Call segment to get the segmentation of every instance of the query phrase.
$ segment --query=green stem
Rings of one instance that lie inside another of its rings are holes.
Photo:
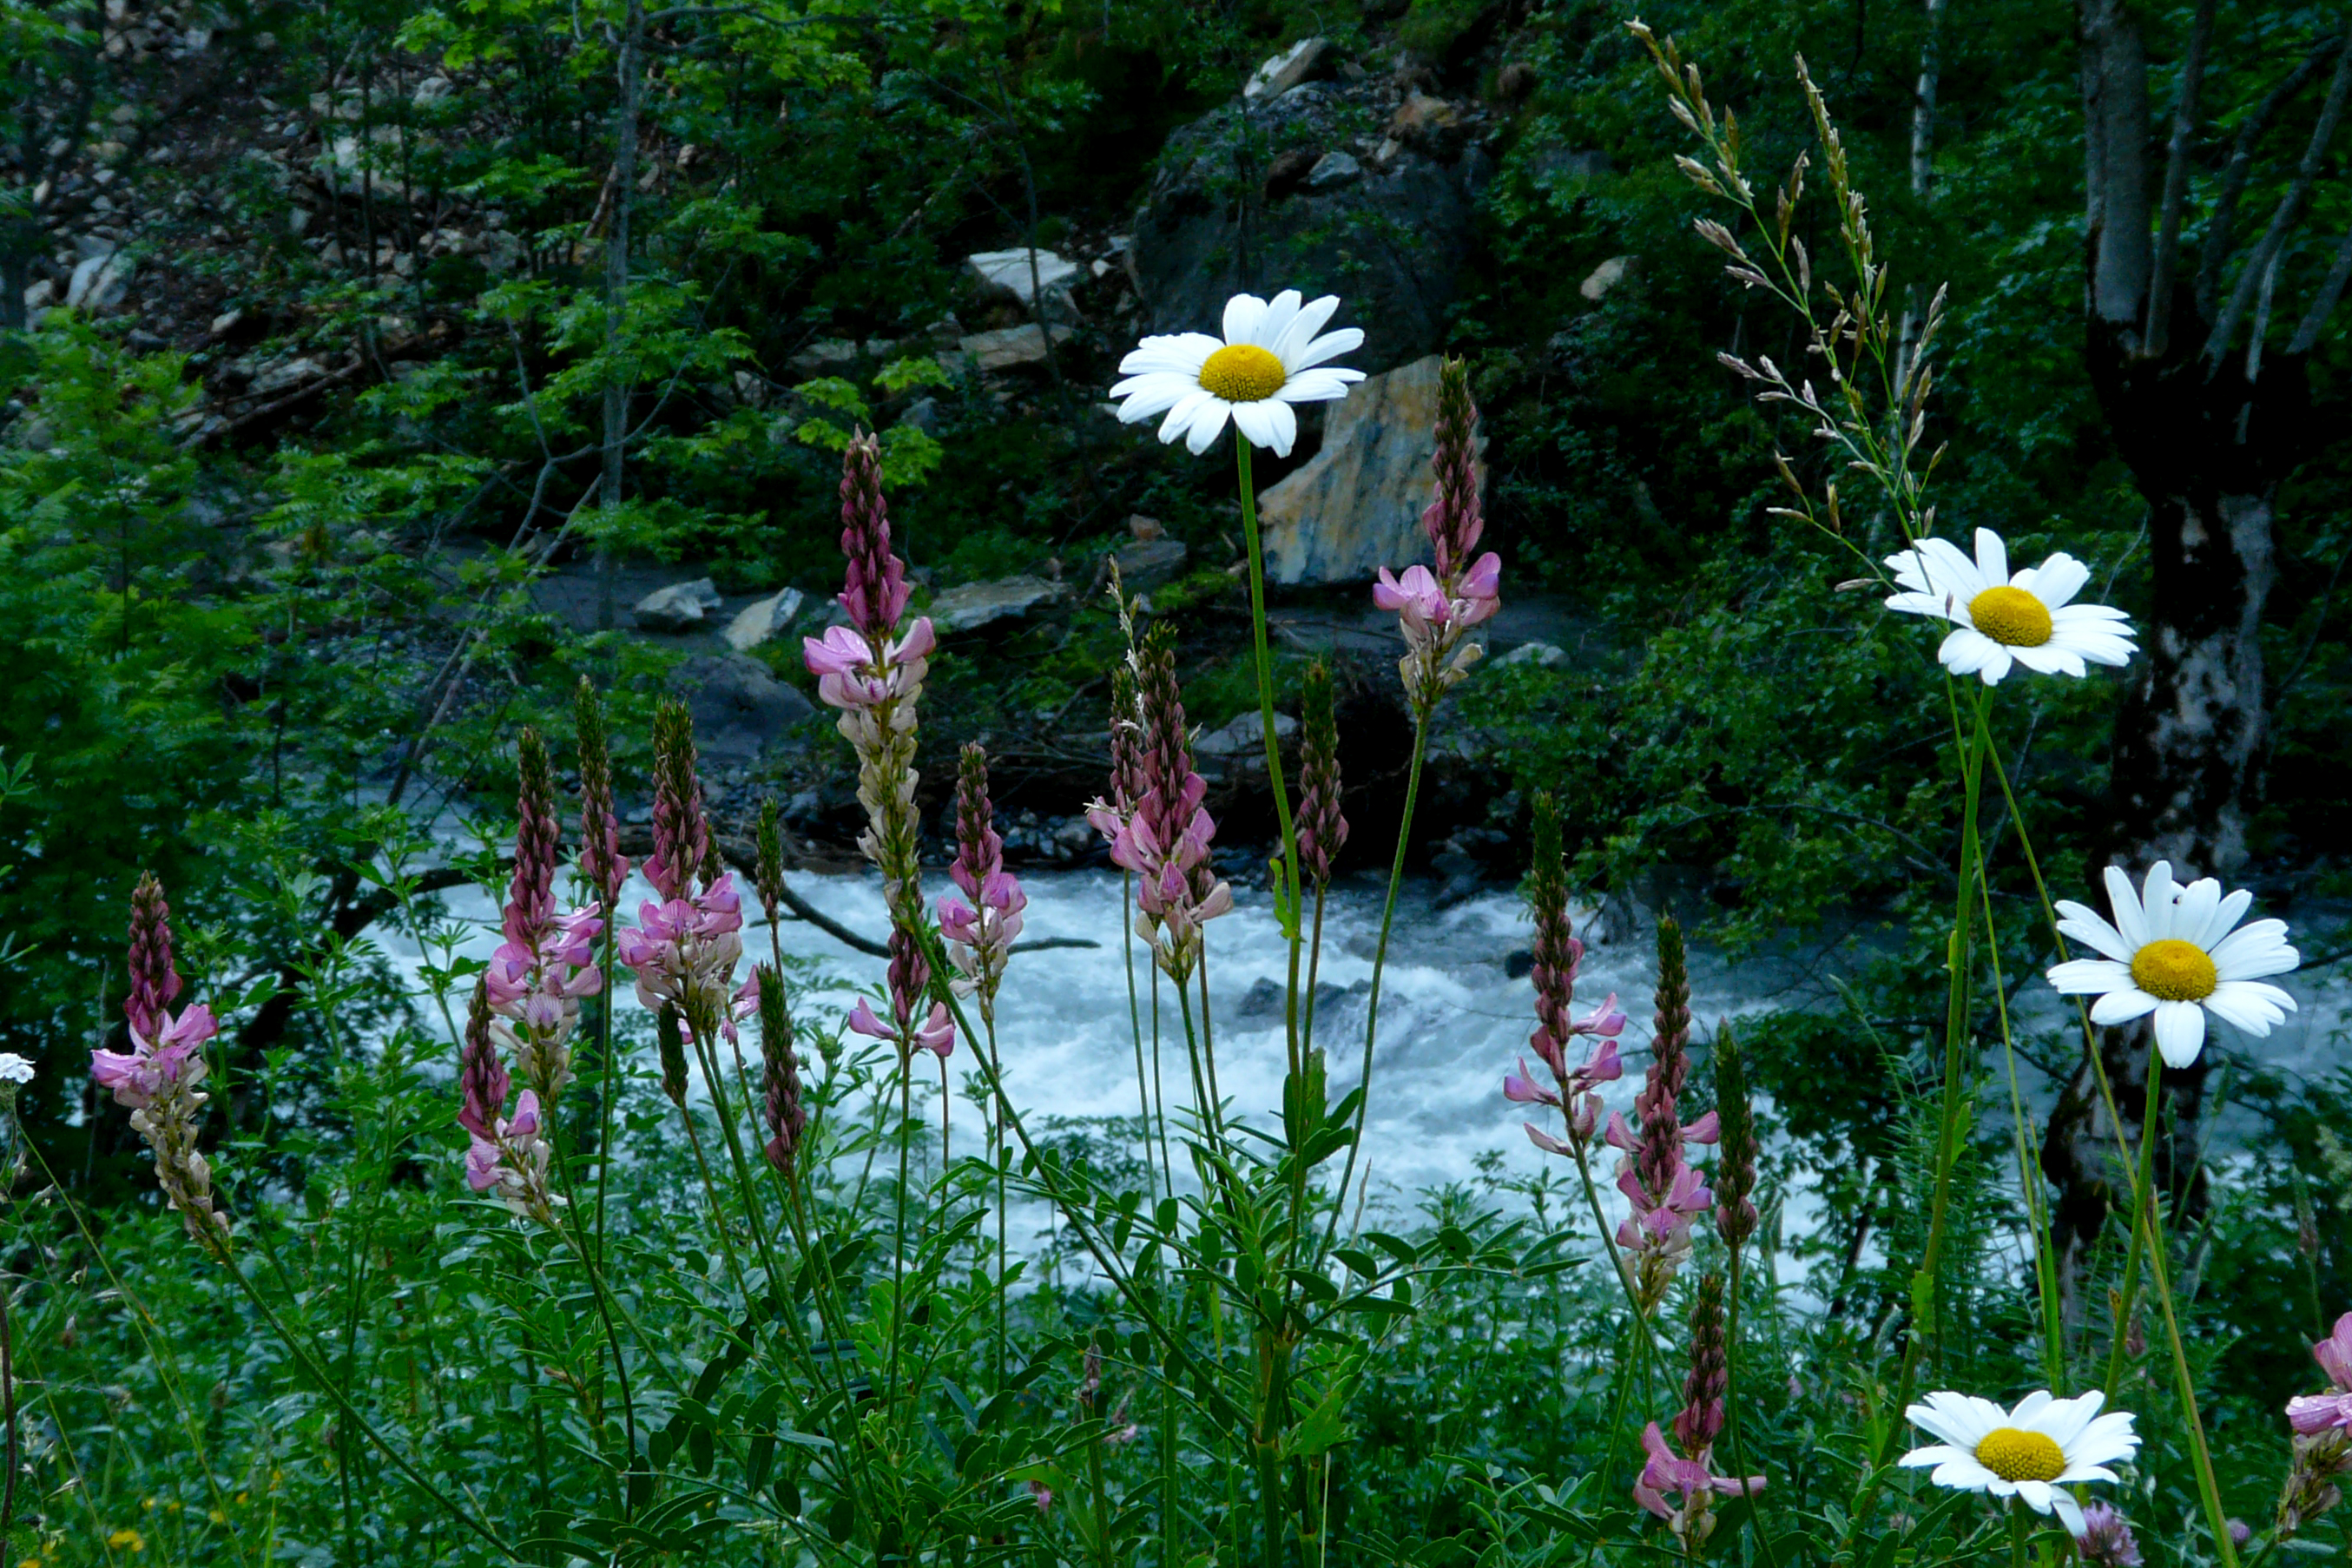
[[[1241,505],[1248,559],[1253,640],[1266,769],[1279,828],[1281,854],[1276,868],[1276,891],[1287,945],[1292,983],[1286,1001],[1286,1028],[1290,1071],[1299,1071],[1298,999],[1297,983],[1302,937],[1300,926],[1300,883],[1295,829],[1280,761],[1266,614],[1262,546],[1252,473],[1253,444],[1237,431],[1235,443]]]
[[[1368,996],[1368,1013],[1353,1130],[1330,1221],[1323,1240],[1322,1253],[1328,1254],[1334,1243],[1360,1153],[1367,1118],[1381,983],[1406,858],[1425,754],[1430,720],[1430,705],[1423,704],[1417,712],[1407,790],[1388,883]]]

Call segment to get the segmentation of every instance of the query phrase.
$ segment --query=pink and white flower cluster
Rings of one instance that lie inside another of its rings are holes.
[[[1013,941],[1023,928],[1026,898],[1017,879],[1003,866],[1003,837],[993,829],[985,752],[978,744],[968,744],[963,750],[958,793],[958,853],[949,873],[963,898],[945,894],[937,905],[940,929],[960,977],[953,984],[958,995],[976,994],[984,1019],[992,1019],[993,1002]]]
[[[2330,1379],[2330,1392],[2316,1396],[2297,1396],[2290,1401],[2285,1410],[2291,1426],[2298,1436],[2314,1436],[2333,1432],[2352,1434],[2352,1311],[2340,1316],[2329,1337],[2312,1346],[2314,1357]]]
[[[637,928],[618,931],[615,940],[617,959],[634,972],[636,994],[646,1009],[658,1013],[665,1003],[674,1005],[689,1031],[732,1034],[736,997],[730,994],[735,969],[742,954],[740,898],[730,870],[701,890],[640,904]]]
[[[1435,492],[1422,519],[1433,547],[1434,568],[1412,564],[1400,577],[1382,566],[1372,593],[1377,607],[1398,615],[1408,651],[1398,666],[1408,698],[1417,710],[1424,713],[1444,691],[1465,678],[1484,650],[1465,635],[1499,610],[1500,557],[1492,551],[1472,557],[1484,528],[1477,459],[1477,412],[1469,394],[1466,364],[1449,360],[1442,370],[1433,458]]]
[[[892,1017],[887,1021],[877,1016],[862,997],[849,1015],[848,1029],[862,1036],[898,1044],[902,1059],[910,1059],[914,1050],[929,1050],[944,1062],[954,1049],[955,1029],[946,1005],[936,1001],[918,1018],[930,979],[930,968],[910,934],[895,929],[890,941],[891,955],[886,974]]]

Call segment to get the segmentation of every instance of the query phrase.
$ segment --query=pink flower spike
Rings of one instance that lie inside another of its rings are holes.
[[[1504,1080],[1503,1090],[1506,1099],[1516,1103],[1559,1106],[1562,1102],[1557,1094],[1538,1085],[1529,1074],[1523,1058],[1519,1060],[1519,1071],[1515,1074],[1507,1074]]]
[[[925,1023],[915,1031],[916,1048],[929,1050],[944,1061],[953,1053],[955,1040],[955,1031],[951,1018],[944,1004],[934,1002]]]
[[[1572,1032],[1612,1039],[1621,1035],[1627,1023],[1627,1016],[1618,1007],[1618,996],[1612,992],[1607,999],[1584,1018],[1574,1025]],[[1611,1064],[1615,1065],[1615,1048],[1612,1045],[1609,1049]],[[1609,1073],[1612,1079],[1620,1075],[1620,1070]]]
[[[896,1032],[875,1015],[866,1000],[860,998],[848,1016],[847,1026],[852,1032],[869,1037],[885,1040],[896,1040]]]

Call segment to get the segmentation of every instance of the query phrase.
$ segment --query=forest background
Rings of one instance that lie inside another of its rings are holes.
[[[625,802],[644,800],[646,716],[695,660],[629,624],[645,587],[708,574],[729,600],[798,588],[816,619],[836,579],[838,452],[855,426],[883,430],[898,533],[928,594],[1016,577],[1055,584],[1051,604],[949,647],[934,664],[926,812],[945,809],[951,740],[986,734],[1012,807],[1066,818],[1090,790],[1117,625],[1094,590],[1104,556],[1164,537],[1187,547],[1152,606],[1180,627],[1192,717],[1213,728],[1253,707],[1234,504],[1220,472],[1119,426],[1099,406],[1120,353],[1183,301],[1139,250],[1139,224],[1213,209],[1235,283],[1377,295],[1402,264],[1424,307],[1368,369],[1440,351],[1466,357],[1486,422],[1490,539],[1567,657],[1487,668],[1451,700],[1449,755],[1414,852],[1440,875],[1517,876],[1533,790],[1559,795],[1583,896],[1684,912],[1732,950],[1811,940],[1837,951],[1852,1007],[1779,1016],[1754,1047],[1784,1159],[1832,1171],[1818,1250],[1824,1294],[1864,1321],[1901,1287],[1869,1276],[1867,1237],[1900,1226],[1898,1095],[1850,1092],[1932,1026],[1899,998],[1933,963],[1953,804],[1936,791],[1935,671],[1910,637],[1839,593],[1844,553],[1779,516],[1778,449],[1818,478],[1801,426],[1759,409],[1717,353],[1805,358],[1791,328],[1725,285],[1645,61],[1610,7],[1577,3],[646,5],[640,4],[8,5],[1,14],[0,374],[0,1045],[39,1064],[19,1108],[46,1160],[100,1214],[139,1204],[135,1143],[96,1107],[80,1049],[121,1034],[121,937],[132,881],[152,869],[184,915],[184,960],[227,1020],[230,1059],[274,1068],[224,1120],[296,1192],[332,1163],[311,987],[324,941],[358,937],[395,901],[356,868],[447,811],[504,813],[522,724],[563,737],[581,674],[612,693]],[[1662,5],[1769,168],[1812,135],[1789,63],[1801,54],[1834,107],[1902,287],[1951,292],[1934,406],[1942,531],[2074,551],[2148,632],[2145,672],[2037,689],[2018,746],[2022,803],[2078,897],[2108,855],[2158,851],[2319,912],[2347,890],[2352,444],[2339,301],[2352,267],[2341,15],[2325,5]],[[2252,1255],[2344,1285],[2352,1168],[2337,1137],[2352,1087],[2240,1072],[2229,1088],[2288,1152],[2232,1200]],[[806,864],[841,857],[857,823],[845,749],[814,713],[714,794],[722,836],[778,798]],[[1458,209],[1340,208],[1323,230],[1293,223],[1334,123],[1443,170]],[[1399,803],[1389,658],[1339,660],[1350,813],[1376,847]],[[1239,92],[1253,71],[1307,38],[1328,110],[1305,122]],[[2079,1091],[2050,1133],[2063,1224],[2095,1232],[2104,1194],[2069,1152],[2089,1113]],[[1067,289],[982,288],[966,258],[1034,247],[1079,263]],[[2226,1346],[2250,1390],[2292,1382],[2293,1337],[2249,1332]],[[812,689],[792,634],[749,649],[774,684]],[[2209,1092],[2203,1068],[2180,1083],[2182,1185]],[[1283,596],[1303,613],[1353,614],[1361,588],[1304,586]],[[2325,920],[2305,943],[2307,973],[2337,973],[2346,949]],[[362,966],[346,1005],[395,1012],[388,973]],[[2072,1045],[2033,1047],[2051,1084],[2082,1084]],[[1256,862],[1245,805],[1231,836],[1237,877]]]

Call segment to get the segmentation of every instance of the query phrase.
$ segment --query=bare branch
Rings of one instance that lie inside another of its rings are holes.
[[[2161,357],[2167,346],[2181,223],[2188,182],[2190,148],[2197,122],[2201,79],[2216,8],[2215,0],[2200,0],[2190,32],[2166,158],[2166,173],[2158,231],[2155,245],[2147,310],[2143,331],[2143,353],[2149,358]]]
[[[2352,229],[2348,229],[2338,247],[2335,260],[2310,308],[2289,343],[2287,353],[2297,355],[2308,353],[2315,345],[2327,320],[2340,300],[2348,281],[2352,281]]]
[[[2266,232],[2250,255],[2229,303],[2209,335],[2205,353],[2216,366],[2226,353],[2238,324],[2243,318],[2263,278],[2281,253],[2287,236],[2301,215],[2345,106],[2347,93],[2352,93],[2352,48],[2341,49],[2327,97],[2293,183],[2281,198]]]
[[[2343,44],[2341,37],[2324,40],[2249,113],[2241,123],[2200,248],[2200,262],[2197,290],[2197,310],[2209,321],[2213,318],[2219,300],[2221,279],[2231,247],[2236,210],[2250,175],[2255,148],[2287,104],[2306,88]]]

